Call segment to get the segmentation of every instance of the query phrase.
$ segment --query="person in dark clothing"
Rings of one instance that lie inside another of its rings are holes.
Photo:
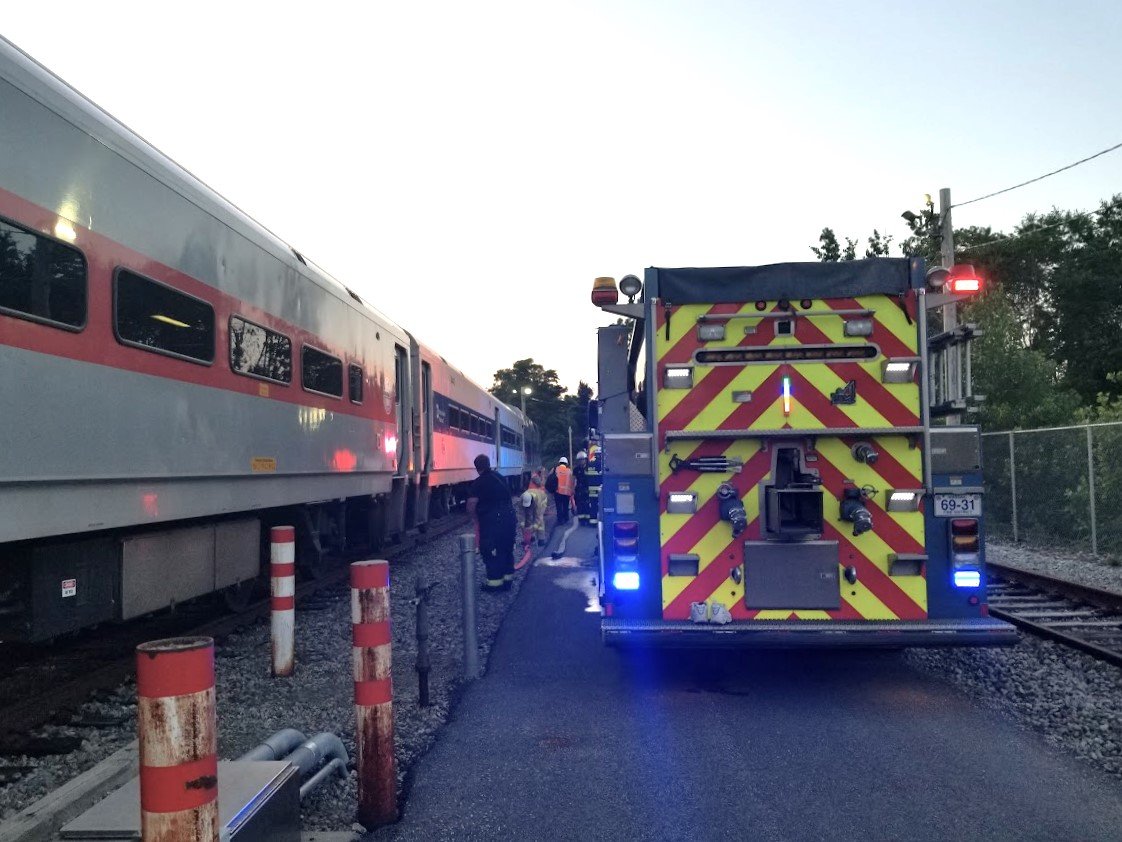
[[[489,457],[481,454],[475,458],[474,464],[479,476],[468,489],[467,512],[476,518],[478,524],[480,550],[486,569],[486,578],[482,590],[490,592],[509,590],[514,577],[513,547],[517,524],[510,491],[505,480],[491,468]]]
[[[574,486],[574,497],[578,520],[581,525],[588,525],[591,517],[589,487],[587,472],[587,453],[582,450],[576,454],[573,470]]]

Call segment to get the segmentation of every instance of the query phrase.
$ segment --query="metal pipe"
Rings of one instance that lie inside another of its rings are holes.
[[[1015,543],[1019,540],[1018,533],[1017,500],[1016,487],[1014,434],[1011,430],[1008,434],[1009,452],[1009,467],[1011,491],[1011,507],[1012,529],[1013,539]]]
[[[1083,429],[1089,427],[1093,428],[1122,426],[1122,421],[1114,422],[1099,422],[1087,424],[1045,427],[999,431],[991,431],[981,433],[982,437],[987,436],[1004,435],[1010,432],[1015,432],[1019,434],[1026,434]]]
[[[214,655],[214,639],[207,637],[167,639],[143,643],[136,647],[137,689],[138,696],[137,721],[139,744],[139,791],[142,842],[174,840],[185,842],[215,842],[219,837]]]
[[[321,732],[306,740],[284,757],[283,759],[297,768],[302,779],[307,779],[317,772],[326,761],[331,760],[339,761],[345,769],[348,758],[346,751],[340,739],[336,734],[328,732]]]
[[[1092,554],[1098,555],[1097,542],[1095,494],[1095,476],[1093,456],[1093,440],[1091,427],[1087,427],[1086,433],[1087,441],[1087,452],[1089,487],[1089,502]]]
[[[466,680],[475,680],[479,674],[476,616],[475,537],[469,533],[459,535],[459,550],[461,558],[461,571],[463,602],[462,618],[463,630],[464,676]]]
[[[390,611],[390,588],[388,562],[384,560],[366,560],[350,564],[352,609],[353,659],[356,725],[356,764],[358,775],[358,821],[369,829],[397,819],[392,680],[392,641]]]
[[[272,674],[277,677],[292,676],[294,668],[295,558],[295,529],[291,526],[277,526],[270,529],[270,565]]]
[[[301,801],[310,793],[320,786],[323,782],[333,771],[338,770],[340,777],[346,777],[346,768],[344,763],[337,759],[333,759],[300,786],[299,793]]]
[[[239,761],[270,761],[285,757],[307,739],[303,733],[293,728],[285,728],[276,732],[257,746],[239,757]]]
[[[415,579],[416,628],[417,650],[416,669],[418,676],[418,696],[419,706],[426,707],[430,704],[429,689],[429,675],[431,668],[431,661],[428,646],[429,630],[428,603],[431,592],[439,582],[434,582],[426,586],[422,584],[420,576]]]

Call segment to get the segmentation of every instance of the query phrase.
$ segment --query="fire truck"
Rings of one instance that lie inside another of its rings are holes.
[[[942,350],[959,350],[972,336],[971,326],[957,326],[953,335],[928,337],[928,308],[980,288],[968,267],[926,272],[922,259],[875,258],[838,263],[787,263],[752,267],[648,268],[644,277],[597,278],[591,299],[605,312],[624,318],[598,331],[598,424],[602,445],[599,531],[602,634],[608,644],[811,646],[995,645],[1016,642],[1014,629],[987,614],[980,438],[976,426],[932,424]]]

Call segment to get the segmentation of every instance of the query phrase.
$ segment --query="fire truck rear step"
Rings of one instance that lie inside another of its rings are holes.
[[[971,618],[919,621],[761,620],[739,621],[719,626],[695,622],[612,618],[602,618],[601,625],[604,642],[611,645],[625,646],[630,644],[663,646],[784,648],[789,647],[972,646],[1015,645],[1019,638],[1015,628],[996,618]]]

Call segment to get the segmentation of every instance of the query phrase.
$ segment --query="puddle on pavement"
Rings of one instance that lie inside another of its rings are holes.
[[[536,560],[536,565],[562,569],[549,580],[562,589],[577,591],[586,599],[585,613],[601,614],[601,608],[598,598],[598,588],[596,582],[596,573],[587,562],[575,557],[563,557],[558,560],[546,557]]]

